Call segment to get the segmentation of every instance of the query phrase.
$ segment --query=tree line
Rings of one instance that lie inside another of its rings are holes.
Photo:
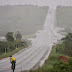
[[[65,37],[61,39],[62,43],[57,45],[56,53],[57,52],[58,52],[62,54],[69,55],[67,56],[72,56],[72,33],[68,33]]]
[[[15,37],[13,32],[8,32],[5,36],[6,40],[4,41],[0,41],[0,54],[4,53],[6,50],[6,52],[10,52],[16,49],[17,48],[24,46],[23,42],[21,41],[22,37],[21,33],[18,31],[15,35]]]

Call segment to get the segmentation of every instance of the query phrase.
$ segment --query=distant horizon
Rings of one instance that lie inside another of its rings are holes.
[[[59,5],[66,6],[72,6],[72,0],[41,0],[43,1],[39,0],[0,0],[0,5],[32,5],[45,6],[49,6],[53,8],[54,8]]]

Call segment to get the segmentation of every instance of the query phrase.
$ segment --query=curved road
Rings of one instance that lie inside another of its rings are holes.
[[[33,45],[28,48],[21,51],[14,55],[14,57],[15,57],[17,61],[16,64],[16,68],[15,72],[19,72],[23,70],[27,70],[32,69],[35,65],[36,64],[39,62],[40,62],[41,59],[46,52],[48,53],[46,55],[48,56],[51,50],[51,47],[50,47],[52,43],[52,34],[53,30],[54,20],[55,10],[51,9],[49,9],[48,12],[44,26],[44,28],[38,35],[35,39]],[[0,72],[12,72],[11,67],[11,66],[9,58],[4,58],[6,59],[0,60]]]

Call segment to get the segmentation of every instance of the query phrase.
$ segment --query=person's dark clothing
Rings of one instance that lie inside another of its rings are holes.
[[[15,69],[15,64],[16,62],[15,61],[12,61],[12,68],[14,66],[14,69]],[[14,64],[14,65],[13,64]]]

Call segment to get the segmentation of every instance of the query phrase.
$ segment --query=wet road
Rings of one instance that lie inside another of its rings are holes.
[[[17,62],[16,63],[16,67],[15,72],[20,72],[20,71],[32,69],[35,64],[38,63],[45,53],[47,50],[49,54],[51,50],[51,47],[50,47],[53,42],[52,41],[52,35],[54,23],[54,20],[55,10],[50,9],[49,8],[48,13],[46,17],[46,20],[44,25],[44,29],[41,31],[40,32],[35,39],[33,44],[31,45],[33,46],[28,47],[30,48],[25,49],[14,55],[14,57],[15,57]],[[6,59],[0,60],[0,72],[12,72],[11,68],[10,59],[8,58],[4,58]]]

